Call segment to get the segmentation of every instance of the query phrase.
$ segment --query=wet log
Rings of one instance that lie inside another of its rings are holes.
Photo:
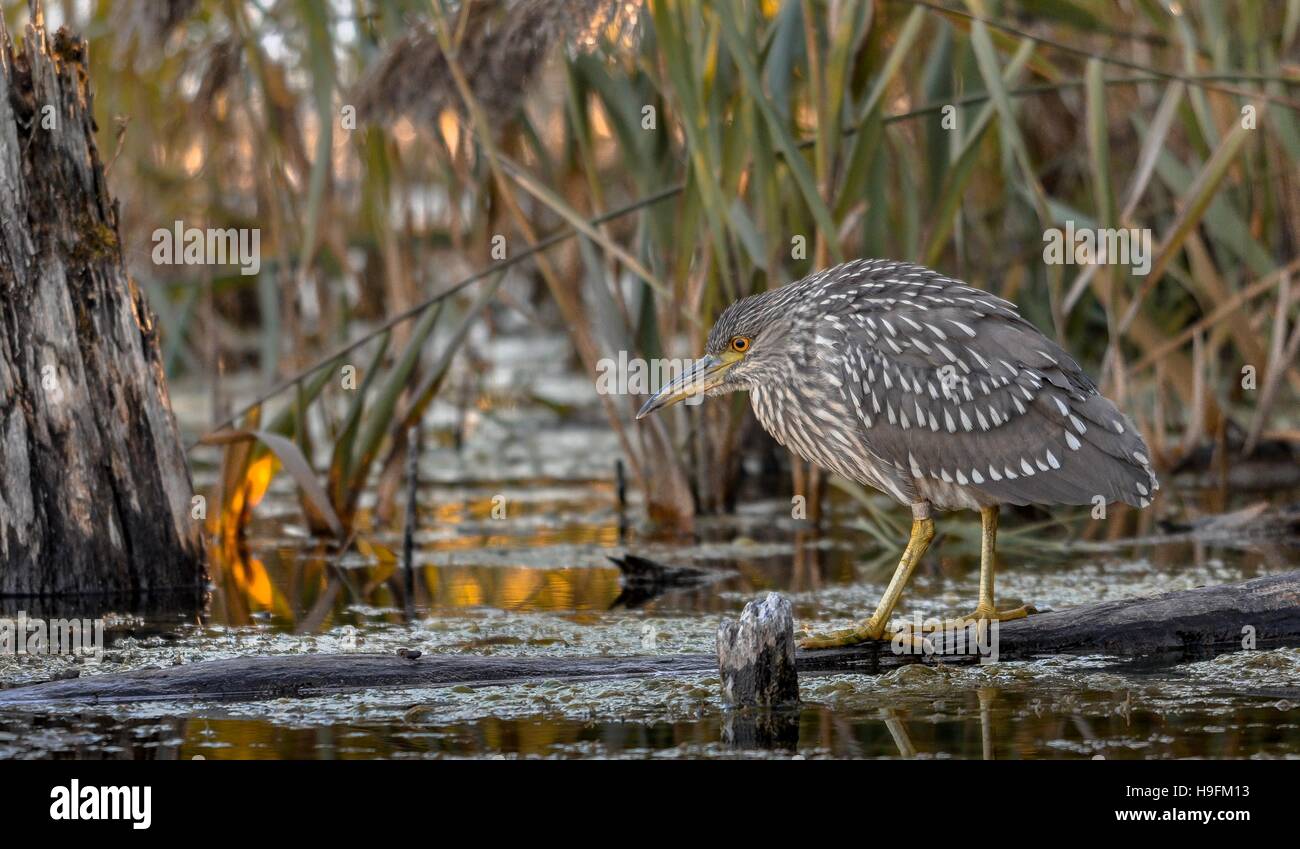
[[[711,652],[665,656],[621,657],[515,657],[427,654],[414,659],[392,655],[355,654],[268,656],[230,659],[118,674],[102,674],[0,690],[0,707],[169,700],[258,699],[289,695],[306,696],[367,688],[505,684],[551,679],[588,680],[638,676],[706,674],[718,670],[716,657]],[[1039,614],[997,628],[997,658],[1010,661],[1063,653],[1098,654],[1156,662],[1172,662],[1250,648],[1300,646],[1300,574],[1299,570],[1233,584],[1172,592],[1158,596],[1110,601]],[[974,663],[981,658],[970,653],[929,656],[895,653],[888,642],[839,649],[795,652],[798,673],[877,672],[914,662]]]
[[[116,201],[111,198],[96,141],[86,42],[62,29],[52,36],[45,29],[39,4],[33,2],[30,22],[16,50],[0,16],[0,596],[52,597],[81,594],[138,596],[157,591],[183,591],[196,602],[205,583],[200,522],[191,518],[192,484],[166,391],[154,319],[124,267]]]
[[[706,582],[715,577],[717,573],[691,566],[661,564],[653,560],[629,553],[622,557],[606,557],[620,569],[621,584],[625,587],[635,587],[651,589],[670,587],[691,586]]]
[[[697,587],[719,578],[722,573],[683,565],[667,565],[629,553],[622,557],[607,557],[619,568],[622,588],[620,594],[611,605],[611,609],[625,608],[634,609],[642,606],[651,600],[671,591],[692,587]]]
[[[370,654],[292,655],[233,658],[117,674],[85,676],[75,679],[0,690],[0,706],[60,702],[136,702],[191,699],[240,700],[317,695],[361,689],[503,684],[554,679],[579,680],[709,672],[715,668],[715,659],[709,654],[637,657],[519,657],[422,654],[413,660],[407,656]]]

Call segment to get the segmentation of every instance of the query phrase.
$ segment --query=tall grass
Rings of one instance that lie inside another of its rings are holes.
[[[449,349],[430,345],[425,299],[484,269],[517,265],[533,273],[502,288],[491,310],[522,310],[535,322],[568,333],[584,370],[622,349],[644,357],[690,357],[725,304],[851,256],[884,256],[921,261],[1019,302],[1026,316],[1061,339],[1150,434],[1160,466],[1170,469],[1208,441],[1232,455],[1293,428],[1297,310],[1288,288],[1300,254],[1300,72],[1295,63],[1300,1],[1181,4],[1062,0],[1029,3],[775,0],[435,4],[404,0],[346,3],[204,1],[181,17],[115,28],[115,4],[99,1],[86,21],[101,111],[101,147],[114,151],[113,189],[123,201],[132,266],[162,317],[168,366],[176,374],[257,368],[280,392],[281,426],[312,456],[294,417],[350,404],[330,427],[329,499],[346,525],[348,492],[398,455],[403,433]],[[638,398],[600,398],[654,517],[685,528],[697,512],[725,510],[736,500],[740,449],[756,434],[742,398],[633,424]],[[261,226],[265,256],[259,277],[149,265],[148,232],[179,217],[200,226]],[[1155,237],[1151,271],[1043,263],[1043,231],[1065,226],[1149,228]],[[363,371],[366,387],[352,400],[318,378],[348,361]],[[404,313],[389,334],[335,356],[385,317]],[[794,462],[796,490],[816,501],[822,481]],[[506,236],[507,260],[493,255],[494,236]],[[213,418],[230,408],[218,384]],[[445,300],[473,310],[468,290]]]

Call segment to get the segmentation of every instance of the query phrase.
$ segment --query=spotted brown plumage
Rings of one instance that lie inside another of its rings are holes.
[[[929,510],[978,509],[985,513],[988,588],[982,579],[979,611],[999,619],[992,607],[992,541],[998,504],[1077,505],[1119,501],[1145,508],[1158,486],[1142,436],[1067,352],[1021,317],[1014,303],[910,262],[857,259],[728,306],[709,333],[704,359],[646,403],[639,416],[693,394],[749,390],[753,410],[766,431],[801,457],[884,492],[913,508],[914,518],[932,529]],[[927,543],[925,528],[915,528],[909,550],[912,567]],[[880,631],[893,605],[883,603],[870,627]]]
[[[923,499],[938,509],[976,508],[995,503],[1089,504],[1097,497],[1144,507],[1157,486],[1145,444],[1136,428],[1097,388],[1070,355],[1021,317],[1012,303],[922,267],[900,262],[859,259],[729,306],[710,333],[708,349],[714,351],[735,335],[756,336],[755,353],[767,342],[783,344],[795,366],[772,376],[766,369],[748,382],[755,414],[776,439],[806,459],[884,491],[906,505]]]

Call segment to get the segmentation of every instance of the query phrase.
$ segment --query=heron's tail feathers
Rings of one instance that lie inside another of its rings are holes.
[[[1092,487],[1095,494],[1103,496],[1107,502],[1120,501],[1136,507],[1147,507],[1160,484],[1151,464],[1150,452],[1141,434],[1128,417],[1118,410],[1114,403],[1100,394],[1092,393],[1082,400],[1072,399],[1069,405],[1077,421],[1072,421],[1070,429],[1075,431],[1080,448],[1070,453],[1077,455],[1076,466],[1080,475]]]

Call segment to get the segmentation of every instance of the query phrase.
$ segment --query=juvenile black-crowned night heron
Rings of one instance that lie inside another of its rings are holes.
[[[805,459],[850,479],[873,487],[912,507],[912,533],[897,569],[873,615],[853,628],[804,639],[804,647],[821,648],[882,639],[900,595],[935,533],[932,510],[979,509],[982,519],[981,573],[977,608],[957,623],[1022,618],[1028,609],[999,610],[994,603],[994,549],[1000,504],[1077,505],[1119,501],[1145,508],[1158,487],[1141,434],[1064,350],[1020,316],[1015,304],[918,265],[884,260],[855,260],[728,306],[710,332],[705,355],[646,402],[637,418],[692,396],[747,390],[757,419],[775,439]]]

